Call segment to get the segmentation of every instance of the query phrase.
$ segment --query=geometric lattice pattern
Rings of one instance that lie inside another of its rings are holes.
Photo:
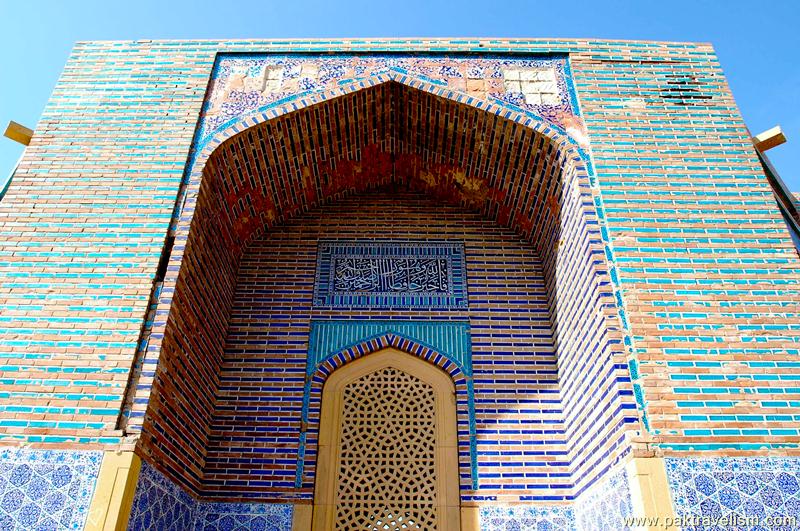
[[[336,529],[396,530],[417,529],[433,530],[437,528],[436,427],[436,403],[434,389],[422,381],[398,369],[386,367],[365,376],[345,387],[341,420],[340,459],[337,495]]]
[[[668,478],[677,516],[689,524],[697,523],[702,525],[684,525],[685,530],[711,529],[703,526],[702,522],[719,521],[724,518],[744,524],[741,528],[800,529],[800,458],[755,457],[751,458],[714,458],[708,459],[686,458],[666,458]],[[775,525],[766,525],[768,517]]]
[[[18,530],[44,530],[83,529],[102,457],[102,451],[87,451],[83,452],[5,448],[0,451],[0,527],[3,531]]]

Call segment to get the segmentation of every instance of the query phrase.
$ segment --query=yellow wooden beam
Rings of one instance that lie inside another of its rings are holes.
[[[755,136],[752,139],[754,145],[758,151],[763,152],[786,142],[787,140],[780,126],[776,126]]]
[[[34,131],[14,121],[10,121],[4,134],[8,138],[27,146],[30,142]]]

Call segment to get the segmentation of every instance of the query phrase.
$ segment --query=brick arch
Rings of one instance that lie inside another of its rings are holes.
[[[299,214],[351,194],[380,189],[410,189],[478,213],[504,227],[511,228],[535,248],[542,260],[559,350],[559,376],[562,380],[569,439],[576,441],[569,457],[580,465],[576,477],[585,484],[594,478],[593,469],[627,451],[626,431],[640,428],[627,369],[620,315],[602,230],[604,222],[594,205],[600,200],[591,186],[582,152],[552,126],[501,108],[486,106],[440,88],[425,90],[394,80],[387,80],[253,124],[216,145],[209,145],[207,160],[198,155],[183,200],[155,317],[151,343],[143,358],[141,374],[156,366],[152,387],[134,384],[129,401],[134,412],[146,410],[138,444],[141,453],[194,493],[202,494],[205,452],[225,346],[226,333],[239,262],[251,241]],[[603,408],[583,408],[589,399]]]
[[[176,238],[188,234],[202,186],[210,181],[217,185],[223,180],[214,174],[239,172],[241,168],[230,167],[220,170],[219,164],[242,143],[242,138],[264,130],[278,131],[299,121],[293,118],[331,106],[346,109],[363,95],[390,91],[395,95],[425,95],[439,107],[471,112],[471,117],[483,117],[492,122],[488,129],[496,130],[513,128],[511,135],[540,140],[545,148],[554,150],[556,164],[565,168],[561,178],[574,178],[583,182],[582,186],[589,189],[586,155],[576,140],[560,127],[532,114],[509,109],[505,104],[489,102],[397,72],[387,72],[329,91],[297,96],[279,106],[253,112],[215,133],[193,156],[188,181],[176,230]],[[329,202],[343,193],[360,190],[359,186],[381,185],[380,176],[412,171],[415,186],[429,189],[442,198],[484,211],[503,225],[509,225],[528,237],[536,221],[527,218],[511,220],[512,213],[520,214],[525,210],[509,204],[507,183],[501,182],[479,190],[484,183],[470,175],[463,175],[457,164],[420,159],[391,147],[380,146],[378,142],[365,142],[356,148],[361,153],[355,157],[335,158],[321,161],[323,169],[330,165],[344,166],[342,172],[364,179],[360,184],[346,178],[325,184],[314,183],[297,168],[301,182],[286,183],[286,189],[277,192],[296,194],[292,201],[283,201],[257,192],[267,186],[236,186],[232,189],[217,189],[216,193],[224,195],[228,205],[233,204],[239,221],[234,227],[237,237],[246,243],[260,236],[264,230],[316,205]],[[549,192],[549,208],[559,201],[558,182]],[[250,146],[264,139],[251,137],[245,140]],[[494,150],[501,152],[508,139],[504,139]],[[280,176],[285,177],[292,169],[280,168]],[[365,171],[365,164],[371,164],[375,171]],[[318,185],[322,190],[313,190],[313,184]],[[253,216],[244,213],[249,207]],[[415,120],[427,118],[420,114]]]
[[[202,139],[202,145],[196,146],[197,154],[193,162],[193,170],[198,169],[199,173],[192,174],[198,176],[207,160],[218,147],[230,138],[253,126],[326,101],[382,84],[394,82],[494,114],[500,114],[507,119],[543,133],[559,143],[563,140],[582,157],[579,148],[581,143],[560,126],[529,111],[518,111],[503,102],[491,102],[439,85],[431,83],[412,75],[393,71],[390,71],[369,76],[356,82],[344,84],[333,90],[326,90],[292,96],[288,98],[279,105],[271,104],[236,117],[206,138]]]

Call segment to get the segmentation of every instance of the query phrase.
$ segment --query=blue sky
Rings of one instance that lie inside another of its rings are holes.
[[[379,1],[207,1],[138,0],[133,2],[40,0],[36,1],[0,0],[0,128],[12,119],[34,128],[76,40],[240,38],[291,38],[451,36],[502,37],[567,37],[694,41],[713,43],[746,123],[754,134],[780,123],[790,142],[768,152],[774,164],[791,189],[800,192],[800,31],[800,0],[774,0],[767,2],[733,0],[609,1],[504,1],[500,0],[448,2],[431,0]],[[4,181],[22,152],[21,145],[0,137],[0,181]]]

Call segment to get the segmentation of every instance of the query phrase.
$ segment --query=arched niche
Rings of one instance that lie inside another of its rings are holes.
[[[232,135],[200,155],[188,183],[158,311],[167,320],[149,361],[157,367],[152,388],[135,386],[131,401],[148,403],[139,450],[165,472],[199,497],[203,495],[208,427],[214,416],[215,398],[239,264],[250,242],[309,209],[372,190],[399,189],[419,192],[442,203],[473,211],[526,239],[542,259],[557,350],[566,454],[572,468],[571,484],[578,488],[592,482],[597,472],[629,452],[625,432],[640,428],[627,371],[618,306],[612,286],[599,218],[584,159],[571,141],[550,125],[492,107],[422,83],[387,80],[322,101],[294,105],[292,112],[247,122],[247,127],[234,126]]]

